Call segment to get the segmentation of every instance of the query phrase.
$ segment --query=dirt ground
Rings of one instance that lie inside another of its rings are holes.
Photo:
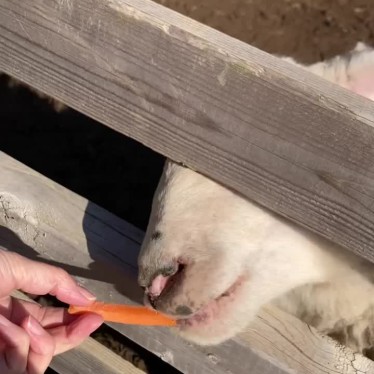
[[[158,0],[159,3],[243,41],[271,53],[292,56],[303,62],[312,62],[330,57],[353,48],[357,41],[362,41],[374,44],[374,0],[203,0]]]
[[[0,149],[70,189],[86,197],[145,230],[150,210],[152,196],[162,170],[163,158],[135,142],[71,110],[57,115],[47,103],[40,100],[24,88],[8,89],[6,77],[0,79]],[[348,51],[360,40],[374,45],[374,0],[170,0],[158,0],[161,4],[271,53],[292,56],[302,62],[310,63]],[[149,363],[148,372],[158,373],[160,369]]]

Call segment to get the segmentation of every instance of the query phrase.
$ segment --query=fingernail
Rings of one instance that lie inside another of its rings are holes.
[[[45,330],[42,327],[33,317],[29,316],[26,323],[27,328],[30,333],[36,336],[41,336],[45,334]]]
[[[96,296],[94,295],[86,289],[81,286],[79,286],[79,293],[85,298],[91,301],[92,301],[96,300]]]
[[[9,327],[11,324],[11,322],[6,318],[0,314],[0,326],[7,327]]]

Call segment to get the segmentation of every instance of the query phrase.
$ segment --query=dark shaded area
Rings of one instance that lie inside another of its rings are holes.
[[[45,373],[46,374],[58,374],[52,369],[50,368],[49,367]]]
[[[18,87],[10,90],[7,86],[7,78],[0,76],[0,101],[1,105],[0,116],[1,131],[0,136],[0,150],[13,157],[71,190],[104,207],[108,210],[144,230],[148,221],[153,194],[162,171],[164,158],[158,154],[136,142],[72,110],[68,110],[60,114],[56,113],[47,102],[39,99],[26,88]]]

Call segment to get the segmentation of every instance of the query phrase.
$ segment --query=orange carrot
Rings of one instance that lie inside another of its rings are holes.
[[[88,307],[73,306],[71,305],[67,311],[71,314],[80,314],[90,312],[101,315],[106,322],[114,322],[126,324],[144,325],[153,326],[176,326],[176,321],[165,316],[155,311],[149,309],[145,307],[110,304],[99,302],[95,302]]]

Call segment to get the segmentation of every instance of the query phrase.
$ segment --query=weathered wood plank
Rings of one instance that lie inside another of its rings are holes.
[[[60,374],[82,374],[86,373],[125,374],[144,374],[144,372],[122,358],[92,338],[88,338],[82,345],[77,348],[55,357],[49,366]]]
[[[78,347],[74,349],[59,355],[54,358],[50,366],[60,374],[82,374],[86,373],[109,374],[144,374],[144,372],[137,368],[129,362],[125,360],[103,345],[96,341],[92,338],[88,338],[85,342]],[[32,302],[32,300],[24,294],[16,290],[13,294],[13,296],[26,301]]]
[[[373,261],[374,225],[373,199],[374,183],[374,107],[371,102],[240,42],[147,0],[7,0],[0,3],[0,69],[113,128],[176,160],[180,161],[273,210],[358,253]]]
[[[95,292],[99,298],[107,301],[123,303],[132,303],[141,302],[141,295],[136,284],[136,258],[143,235],[140,231],[106,211],[56,184],[0,152],[0,226],[0,245],[33,258],[39,258],[51,263],[61,265],[80,280],[84,285]],[[217,347],[200,348],[179,339],[167,329],[127,326],[112,324],[111,326],[164,359],[183,372],[190,374],[212,373],[254,374],[309,373],[314,374],[339,373],[374,372],[374,363],[336,344],[332,340],[324,338],[298,320],[272,307],[262,312],[248,332],[241,337]]]
[[[367,359],[360,354],[353,353],[350,349],[341,346],[333,340],[328,337],[322,337],[314,328],[308,327],[301,321],[273,307],[265,308],[260,315],[251,326],[249,331],[243,334],[241,338],[257,352],[264,357],[268,357],[273,362],[277,362],[280,367],[289,368],[291,367],[294,373],[310,374],[321,373],[342,373],[347,374],[370,373],[374,373],[374,365],[373,361]]]

